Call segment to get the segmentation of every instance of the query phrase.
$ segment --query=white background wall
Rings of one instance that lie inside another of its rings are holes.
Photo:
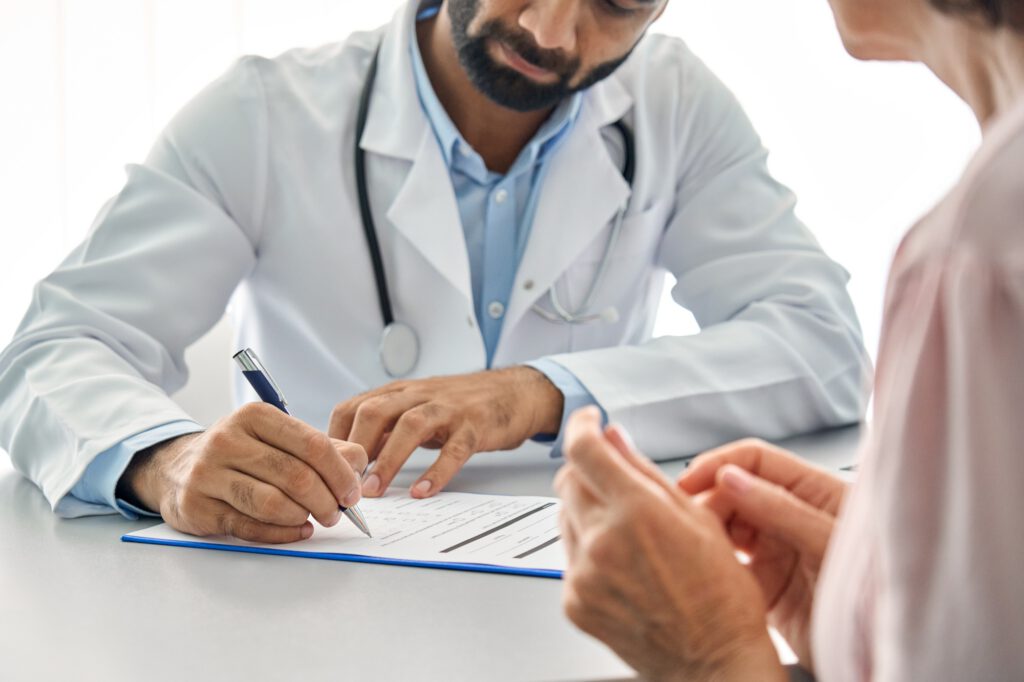
[[[7,344],[29,302],[32,284],[54,267],[85,234],[100,204],[122,186],[124,163],[141,161],[158,131],[186,100],[242,53],[273,55],[290,47],[339,40],[351,31],[387,22],[399,0],[0,0],[0,346]],[[772,152],[771,170],[801,196],[799,212],[832,256],[854,274],[851,289],[872,352],[877,344],[884,276],[900,234],[953,184],[979,138],[969,111],[920,66],[857,63],[843,52],[825,0],[673,0],[654,30],[683,37],[737,93]],[[693,330],[691,318],[666,302],[656,332],[683,333]],[[199,410],[201,419],[215,417],[224,394],[214,393]],[[227,347],[223,329],[212,344]],[[215,360],[213,375],[230,371]]]

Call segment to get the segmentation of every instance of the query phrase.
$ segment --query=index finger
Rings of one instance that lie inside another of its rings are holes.
[[[356,395],[336,405],[332,411],[329,420],[328,435],[334,438],[346,440],[354,440],[351,436],[351,432],[354,426],[358,409],[367,401],[396,392],[401,392],[405,382],[392,382],[387,384]]]
[[[567,423],[564,450],[567,461],[571,462],[594,493],[603,498],[614,497],[634,491],[638,485],[642,485],[646,477],[624,459],[613,444],[602,433],[600,411],[594,407],[586,407],[574,412]]]
[[[824,476],[825,472],[783,449],[761,440],[751,438],[724,445],[698,456],[677,481],[680,488],[692,495],[715,487],[718,470],[731,463],[765,480],[789,489],[807,477]]]
[[[340,506],[349,506],[342,504],[360,489],[358,475],[328,436],[302,421],[266,404],[253,403],[251,407],[242,408],[243,423],[253,437],[302,461],[316,472],[326,485]]]

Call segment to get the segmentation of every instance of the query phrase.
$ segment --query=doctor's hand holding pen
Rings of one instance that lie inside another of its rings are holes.
[[[308,516],[312,515],[322,526],[333,526],[343,518],[339,507],[353,508],[361,497],[359,475],[368,462],[365,450],[358,445],[331,439],[320,431],[266,403],[247,404],[202,433],[181,436],[148,449],[136,455],[118,483],[117,494],[120,499],[161,514],[168,524],[180,531],[200,536],[224,534],[259,543],[287,543],[309,538],[314,530]]]
[[[332,413],[328,433],[331,437],[361,445],[375,464],[364,479],[362,493],[369,497],[380,496],[417,447],[441,448],[437,460],[411,487],[412,497],[422,498],[434,495],[444,487],[473,454],[478,452],[513,449],[535,435],[557,433],[561,424],[564,399],[562,392],[539,371],[526,365],[461,375],[393,382],[355,397],[336,406]]]

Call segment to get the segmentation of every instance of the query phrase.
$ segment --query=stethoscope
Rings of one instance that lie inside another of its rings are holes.
[[[380,50],[379,45],[373,57],[360,95],[354,144],[356,181],[360,214],[373,268],[380,310],[384,324],[379,350],[382,366],[390,377],[397,378],[409,375],[416,365],[419,357],[419,343],[417,335],[410,326],[394,318],[380,247],[370,207],[366,178],[365,154],[360,145],[366,125],[370,101],[376,77]],[[596,272],[582,304],[573,310],[566,308],[559,299],[554,283],[548,292],[549,310],[535,304],[531,309],[548,322],[563,324],[584,324],[597,321],[612,323],[618,321],[618,310],[612,306],[598,312],[589,311],[593,298],[605,275],[613,250],[621,232],[624,218],[628,205],[628,200],[617,213]],[[624,167],[622,173],[628,185],[632,187],[635,165],[635,144],[633,136],[625,122],[620,120],[613,124],[622,137],[624,146]]]

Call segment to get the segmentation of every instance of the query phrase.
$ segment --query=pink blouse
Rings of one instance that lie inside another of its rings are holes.
[[[896,255],[889,280],[877,374],[873,429],[863,446],[859,479],[849,496],[827,556],[816,598],[813,628],[814,665],[819,681],[1024,680],[1024,104],[1023,100],[989,127],[982,145],[957,187],[905,237]]]

